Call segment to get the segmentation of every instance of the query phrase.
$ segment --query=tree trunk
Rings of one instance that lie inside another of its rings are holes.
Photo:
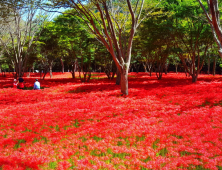
[[[50,61],[49,64],[49,69],[50,77],[51,79],[53,75],[52,74],[52,65],[53,61]]]
[[[208,59],[208,76],[210,73],[210,56]]]
[[[76,65],[72,64],[72,71],[71,69],[72,78],[75,79],[75,66]]]
[[[46,75],[48,71],[48,66],[46,64],[44,67],[43,73],[44,72],[43,76],[43,80],[44,80]]]
[[[134,68],[136,69],[136,73],[140,72],[139,71],[140,64],[133,64]]]
[[[88,75],[87,82],[89,82],[91,77],[91,72],[92,71],[88,72]]]
[[[144,71],[147,72],[146,64],[142,63],[144,68]]]
[[[30,77],[31,68],[28,69],[27,77]]]
[[[117,68],[114,62],[112,62],[112,75],[111,79],[114,79],[115,73],[116,75]]]
[[[184,70],[186,77],[189,76],[187,74],[187,70],[185,68],[185,72]]]
[[[153,68],[152,64],[147,64],[147,67],[149,71],[150,77],[152,76],[152,66]]]
[[[42,71],[41,66],[39,66],[40,78],[41,80],[42,75]]]
[[[64,64],[62,58],[60,58],[61,65],[62,69],[61,70],[63,74],[64,72]]]
[[[165,69],[165,73],[167,76],[168,66],[169,66],[166,62],[164,69]]]
[[[20,60],[19,59],[18,68],[18,76],[20,77],[24,76],[22,74],[22,64]]]
[[[176,70],[176,74],[178,74],[178,65],[176,64],[175,66]]]
[[[120,85],[121,77],[121,76],[120,72],[117,67],[117,74],[116,81],[116,85]]]
[[[152,69],[149,70],[150,78],[152,75]]]
[[[34,73],[34,63],[32,66],[32,73]]]
[[[193,83],[197,81],[198,74],[192,74],[192,81]]]
[[[213,65],[213,76],[215,76],[216,72],[216,58],[214,58]]]
[[[128,69],[126,69],[124,68],[121,74],[121,91],[123,94],[128,95]]]
[[[156,75],[159,81],[162,77],[163,69],[163,68],[160,64],[157,69],[156,67]]]

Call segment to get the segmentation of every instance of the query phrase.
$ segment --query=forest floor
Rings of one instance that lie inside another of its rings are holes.
[[[46,76],[46,80],[41,80],[38,73],[32,73],[30,77],[25,77],[26,90],[11,88],[13,80],[12,74],[6,74],[6,77],[0,77],[0,170],[20,170],[41,169],[45,170],[54,169],[62,170],[71,169],[95,170],[102,169],[110,170],[115,169],[136,169],[140,170],[151,169],[222,169],[222,75],[200,75],[196,83],[191,83],[191,77],[186,77],[184,73],[168,73],[159,81],[154,74],[150,77],[147,73],[129,73],[129,96],[122,96],[120,92],[120,86],[115,85],[115,80],[108,80],[104,74],[94,73],[89,83],[83,83],[78,79],[72,79],[70,73],[53,73],[53,79]],[[37,77],[42,86],[42,90],[31,90]]]

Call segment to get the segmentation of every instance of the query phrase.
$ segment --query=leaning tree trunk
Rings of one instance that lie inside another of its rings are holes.
[[[44,80],[46,75],[48,71],[48,66],[46,64],[44,67],[44,71],[43,80]]]

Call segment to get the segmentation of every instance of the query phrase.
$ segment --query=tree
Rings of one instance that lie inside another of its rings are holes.
[[[42,29],[39,40],[40,44],[41,54],[41,61],[44,66],[44,73],[45,73],[43,77],[44,78],[49,68],[50,77],[52,77],[52,70],[53,62],[58,55],[60,50],[58,42],[59,40],[59,36],[55,30],[55,26],[54,23],[50,22],[48,22],[46,26]]]
[[[94,43],[93,44],[94,39],[84,28],[83,24],[83,20],[79,17],[77,15],[74,9],[68,10],[63,13],[65,14],[60,15],[54,19],[55,26],[55,30],[59,36],[59,39],[60,57],[65,59],[72,65],[71,74],[72,72],[72,77],[75,78],[75,71],[77,71],[77,67],[80,68],[80,71],[84,71],[83,74],[85,78],[86,75],[88,71],[89,75],[88,73],[89,76],[91,72],[90,66],[91,68],[91,61],[93,57],[93,54],[92,54]],[[72,13],[74,15],[66,14],[68,13]],[[83,79],[82,79],[82,81],[87,81]]]
[[[196,82],[199,74],[203,66],[207,52],[208,49],[212,43],[212,34],[210,34],[210,27],[208,26],[206,21],[201,18],[203,18],[201,10],[200,10],[198,2],[191,0],[188,2],[190,3],[185,2],[181,2],[179,6],[179,12],[176,12],[174,22],[174,27],[173,31],[175,32],[175,44],[174,42],[175,49],[175,53],[177,54],[181,61],[184,67],[185,71],[185,73],[189,73],[190,76],[192,76],[192,82]]]
[[[156,16],[155,16],[144,21],[142,24],[138,34],[139,35],[139,39],[141,42],[141,52],[143,56],[145,56],[148,68],[151,70],[151,68],[155,68],[157,78],[160,79],[162,78],[162,73],[164,69],[167,70],[168,66],[167,58],[172,51],[173,44],[172,25],[169,21],[170,15],[162,14],[162,10],[160,9],[156,11]],[[151,71],[150,74],[151,76]]]
[[[180,59],[177,55],[173,54],[169,56],[170,62],[171,63],[174,65],[175,65],[175,71],[177,75],[178,73],[178,67],[180,63]]]
[[[110,53],[121,75],[121,93],[128,95],[128,71],[131,59],[131,53],[133,40],[136,30],[141,22],[140,17],[143,11],[144,1],[146,0],[134,0],[136,1],[126,0],[117,1],[111,0],[95,0],[87,1],[88,5],[79,0],[76,1],[72,0],[63,1],[55,0],[53,3],[58,6],[71,7],[75,9],[78,13],[80,17],[84,20],[90,31],[107,49]],[[156,5],[154,2],[149,1],[150,8],[149,9]]]
[[[42,16],[40,11],[39,10],[36,6],[37,1],[30,0],[26,0],[24,1],[15,1],[15,3],[11,6],[10,11],[12,14],[9,21],[4,18],[4,24],[1,25],[0,40],[0,42],[8,56],[13,56],[12,61],[14,65],[16,73],[16,77],[19,76],[23,76],[26,66],[28,58],[30,53],[33,49],[32,43],[36,34],[36,32],[40,29],[46,18],[47,17],[40,17]]]
[[[222,59],[222,28],[220,24],[220,16],[219,5],[219,1],[217,0],[207,0],[207,4],[209,9],[208,12],[206,8],[204,5],[201,0],[198,0],[202,9],[203,9],[209,24],[210,24],[214,39],[218,46],[218,51]]]

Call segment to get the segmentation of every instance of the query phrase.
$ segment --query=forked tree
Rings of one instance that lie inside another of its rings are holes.
[[[219,1],[217,0],[207,0],[208,8],[209,10],[207,11],[206,7],[204,5],[201,0],[198,0],[200,4],[200,5],[204,11],[205,14],[207,18],[209,25],[210,23],[211,28],[214,38],[218,46],[218,51],[222,59],[222,28],[220,24],[220,18],[219,5]]]
[[[131,59],[131,53],[133,40],[136,30],[144,18],[150,14],[156,4],[156,3],[150,1],[140,0],[89,0],[85,1],[81,0],[51,0],[57,7],[70,7],[75,9],[78,14],[84,21],[89,31],[104,45],[111,55],[121,75],[121,93],[128,95],[128,72]],[[145,1],[149,7],[149,12],[143,10],[143,6],[146,5]]]

